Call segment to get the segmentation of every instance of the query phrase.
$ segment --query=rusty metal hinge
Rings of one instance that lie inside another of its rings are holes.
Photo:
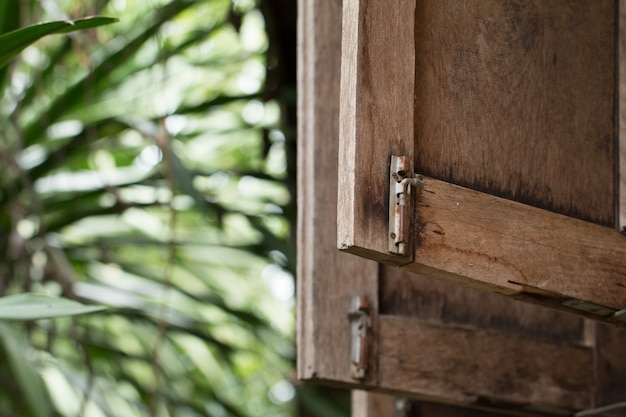
[[[390,253],[401,255],[406,255],[410,253],[411,243],[410,236],[411,226],[410,222],[411,216],[411,210],[410,206],[411,202],[410,196],[412,187],[421,187],[423,183],[420,179],[414,178],[409,157],[405,156],[392,156],[391,161],[389,181],[389,244],[388,249]]]
[[[351,322],[352,338],[351,375],[353,379],[363,380],[367,376],[369,361],[371,338],[371,329],[370,308],[369,299],[364,295],[359,295],[353,299],[353,307],[348,313],[348,318]]]

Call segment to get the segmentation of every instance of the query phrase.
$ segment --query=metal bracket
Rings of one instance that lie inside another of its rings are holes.
[[[370,305],[367,296],[361,295],[354,298],[353,303],[353,308],[348,313],[348,319],[350,320],[352,329],[352,347],[351,370],[351,375],[353,379],[363,380],[367,375],[369,360],[371,337]]]
[[[411,201],[409,197],[412,187],[421,187],[423,184],[421,180],[413,177],[413,173],[409,157],[405,156],[392,156],[391,161],[389,181],[389,242],[388,249],[390,253],[401,255],[405,255],[410,252],[411,243],[410,238],[410,232],[411,228],[410,221],[411,211],[410,207]]]

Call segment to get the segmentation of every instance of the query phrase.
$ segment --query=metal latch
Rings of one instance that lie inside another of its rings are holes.
[[[370,306],[368,298],[364,295],[361,295],[354,298],[353,303],[353,307],[348,314],[348,318],[351,322],[352,334],[352,345],[351,374],[352,378],[360,380],[365,379],[368,369],[371,338]]]
[[[389,244],[388,249],[390,253],[401,255],[406,255],[410,249],[410,224],[411,212],[410,205],[411,201],[409,197],[412,187],[421,187],[423,183],[420,179],[414,178],[409,157],[405,156],[391,156],[389,196]]]

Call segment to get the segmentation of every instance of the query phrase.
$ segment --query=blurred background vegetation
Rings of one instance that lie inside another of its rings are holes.
[[[0,257],[0,295],[33,292],[107,306],[107,311],[81,316],[18,323],[0,322],[0,416],[345,416],[345,395],[297,384],[294,378],[294,349],[295,193],[295,0],[3,0],[0,4],[0,34],[34,23],[99,15],[115,17],[120,22],[69,34],[45,37],[23,51],[10,65],[0,70]]]

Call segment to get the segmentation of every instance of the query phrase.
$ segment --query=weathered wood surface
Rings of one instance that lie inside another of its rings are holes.
[[[387,233],[379,233],[387,228],[389,165],[390,155],[406,155],[412,159],[413,147],[414,42],[414,16],[415,0],[407,0],[392,2],[361,0],[344,1],[340,126],[338,234],[338,246],[343,249],[368,254],[374,259],[395,262],[398,258],[387,254],[388,240]]]
[[[502,312],[502,322],[468,309],[466,314],[476,314],[475,320],[445,309],[446,300],[415,317],[386,315],[377,320],[378,280],[378,265],[335,251],[336,223],[333,215],[337,201],[337,147],[339,87],[339,44],[341,5],[337,0],[300,0],[299,149],[299,182],[298,359],[298,377],[305,379],[413,395],[439,401],[456,400],[463,404],[489,406],[488,401],[498,400],[498,392],[508,396],[499,382],[482,378],[477,385],[470,375],[494,368],[494,378],[499,374],[504,382],[522,387],[519,395],[540,375],[539,391],[525,400],[557,404],[557,408],[589,408],[594,405],[588,389],[592,383],[608,391],[603,401],[613,401],[620,398],[621,385],[611,381],[622,376],[619,351],[623,334],[614,329],[603,339],[610,348],[597,356],[607,367],[590,371],[588,353],[595,349],[596,336],[586,324],[581,331],[578,319],[555,323],[559,328],[551,338],[542,323],[537,329],[523,317],[513,317]],[[355,294],[368,294],[373,302],[375,339],[371,373],[366,381],[357,385],[350,375],[350,325],[345,315]],[[498,302],[485,302],[485,309],[493,308],[500,314]],[[462,303],[464,289],[455,287],[458,292],[451,294]],[[559,359],[571,358],[570,369],[564,369]],[[527,408],[527,403],[508,403],[513,408]],[[424,376],[436,383],[424,388]],[[502,402],[515,401],[517,390]],[[580,382],[580,373],[590,372],[584,381]],[[455,383],[450,395],[443,390]],[[469,296],[468,302],[484,302],[483,298],[476,300]],[[538,316],[547,322],[553,316]],[[467,354],[472,348],[482,354]],[[481,391],[489,400],[477,396]],[[572,399],[571,404],[563,404],[565,399]],[[488,362],[489,368],[482,366],[483,360]],[[523,309],[518,312],[524,316],[528,311]],[[441,315],[434,312],[442,306]],[[475,330],[483,325],[487,330]],[[449,368],[451,373],[439,372]],[[406,358],[402,364],[397,358]],[[388,161],[386,153],[381,159]]]
[[[502,417],[514,415],[521,415],[516,413],[511,414],[505,410],[501,412],[494,412],[483,409],[471,409],[441,404],[426,403],[422,402],[412,401],[408,405],[407,413],[402,417]],[[537,409],[537,412],[529,411],[529,413],[524,415],[536,416],[541,415]]]
[[[618,134],[618,143],[619,157],[617,178],[619,189],[618,188],[619,199],[618,210],[617,229],[626,233],[626,0],[619,0],[619,21],[618,28],[619,32],[618,41],[618,57],[619,61],[618,66],[619,75],[618,98],[618,112],[619,116],[618,121],[619,125]]]
[[[615,221],[615,28],[616,4],[614,0],[573,1],[516,0],[504,2],[500,0],[432,0],[419,2],[416,13],[415,158],[416,170],[428,176],[611,227]],[[377,139],[362,137],[363,142]]]
[[[379,285],[379,302],[380,314],[404,316],[426,321],[443,323],[460,326],[469,326],[524,337],[579,345],[592,344],[587,341],[585,319],[551,309],[511,299],[498,294],[483,292],[446,282],[418,275],[385,265],[381,270]]]
[[[345,2],[339,177],[338,244],[342,250],[388,264],[399,265],[415,272],[564,309],[588,317],[590,312],[562,306],[562,301],[579,300],[611,308],[600,313],[604,316],[626,307],[626,282],[625,243],[618,235],[593,224],[615,227],[618,183],[626,183],[625,175],[618,179],[615,115],[616,64],[616,2],[609,0],[582,2],[526,0],[509,2],[427,1],[392,5],[359,1]],[[441,185],[434,198],[470,199],[471,211],[460,222],[452,208],[419,203],[415,259],[388,254],[388,163],[390,154],[408,155],[406,135],[414,134],[416,171],[490,193],[464,193],[463,188]],[[524,206],[502,199],[493,199],[492,194],[523,202]],[[405,106],[414,87],[414,106]],[[568,220],[557,213],[590,221]],[[621,190],[621,201],[626,200],[626,191]],[[443,194],[460,192],[459,197]]]
[[[626,237],[615,230],[436,180],[424,178],[424,186],[418,195],[417,212],[419,218],[414,262],[403,267],[410,271],[511,295],[526,287],[535,288],[553,295],[555,302],[571,299],[581,300],[618,310],[626,307]]]
[[[380,315],[379,324],[379,377],[380,385],[392,390],[404,391],[423,398],[468,405],[479,404],[486,399],[495,404],[501,402],[522,409],[529,405],[558,408],[564,410],[588,409],[593,403],[593,352],[592,348],[547,341],[535,340],[472,328],[457,327],[418,321],[404,317]]]
[[[346,315],[352,304],[352,297],[358,294],[367,294],[375,311],[377,300],[377,279],[378,267],[375,263],[336,251],[337,161],[338,143],[339,81],[341,17],[341,4],[333,0],[300,0],[299,45],[299,154],[298,210],[298,376],[303,379],[324,380],[339,383],[354,383],[350,376],[351,340],[351,327]]]
[[[595,340],[596,362],[595,376],[597,393],[596,406],[602,406],[626,401],[626,330],[616,328],[598,323],[593,335]],[[622,409],[621,415],[625,415]]]
[[[381,315],[403,316],[410,319],[466,328],[476,328],[501,334],[525,338],[529,341],[538,340],[593,349],[594,367],[589,379],[594,385],[592,402],[586,408],[608,405],[626,400],[626,330],[607,325],[543,307],[517,301],[495,294],[481,292],[385,266],[382,270],[379,283],[380,293],[379,306]],[[444,342],[433,339],[434,344]],[[398,344],[405,343],[403,338]]]

